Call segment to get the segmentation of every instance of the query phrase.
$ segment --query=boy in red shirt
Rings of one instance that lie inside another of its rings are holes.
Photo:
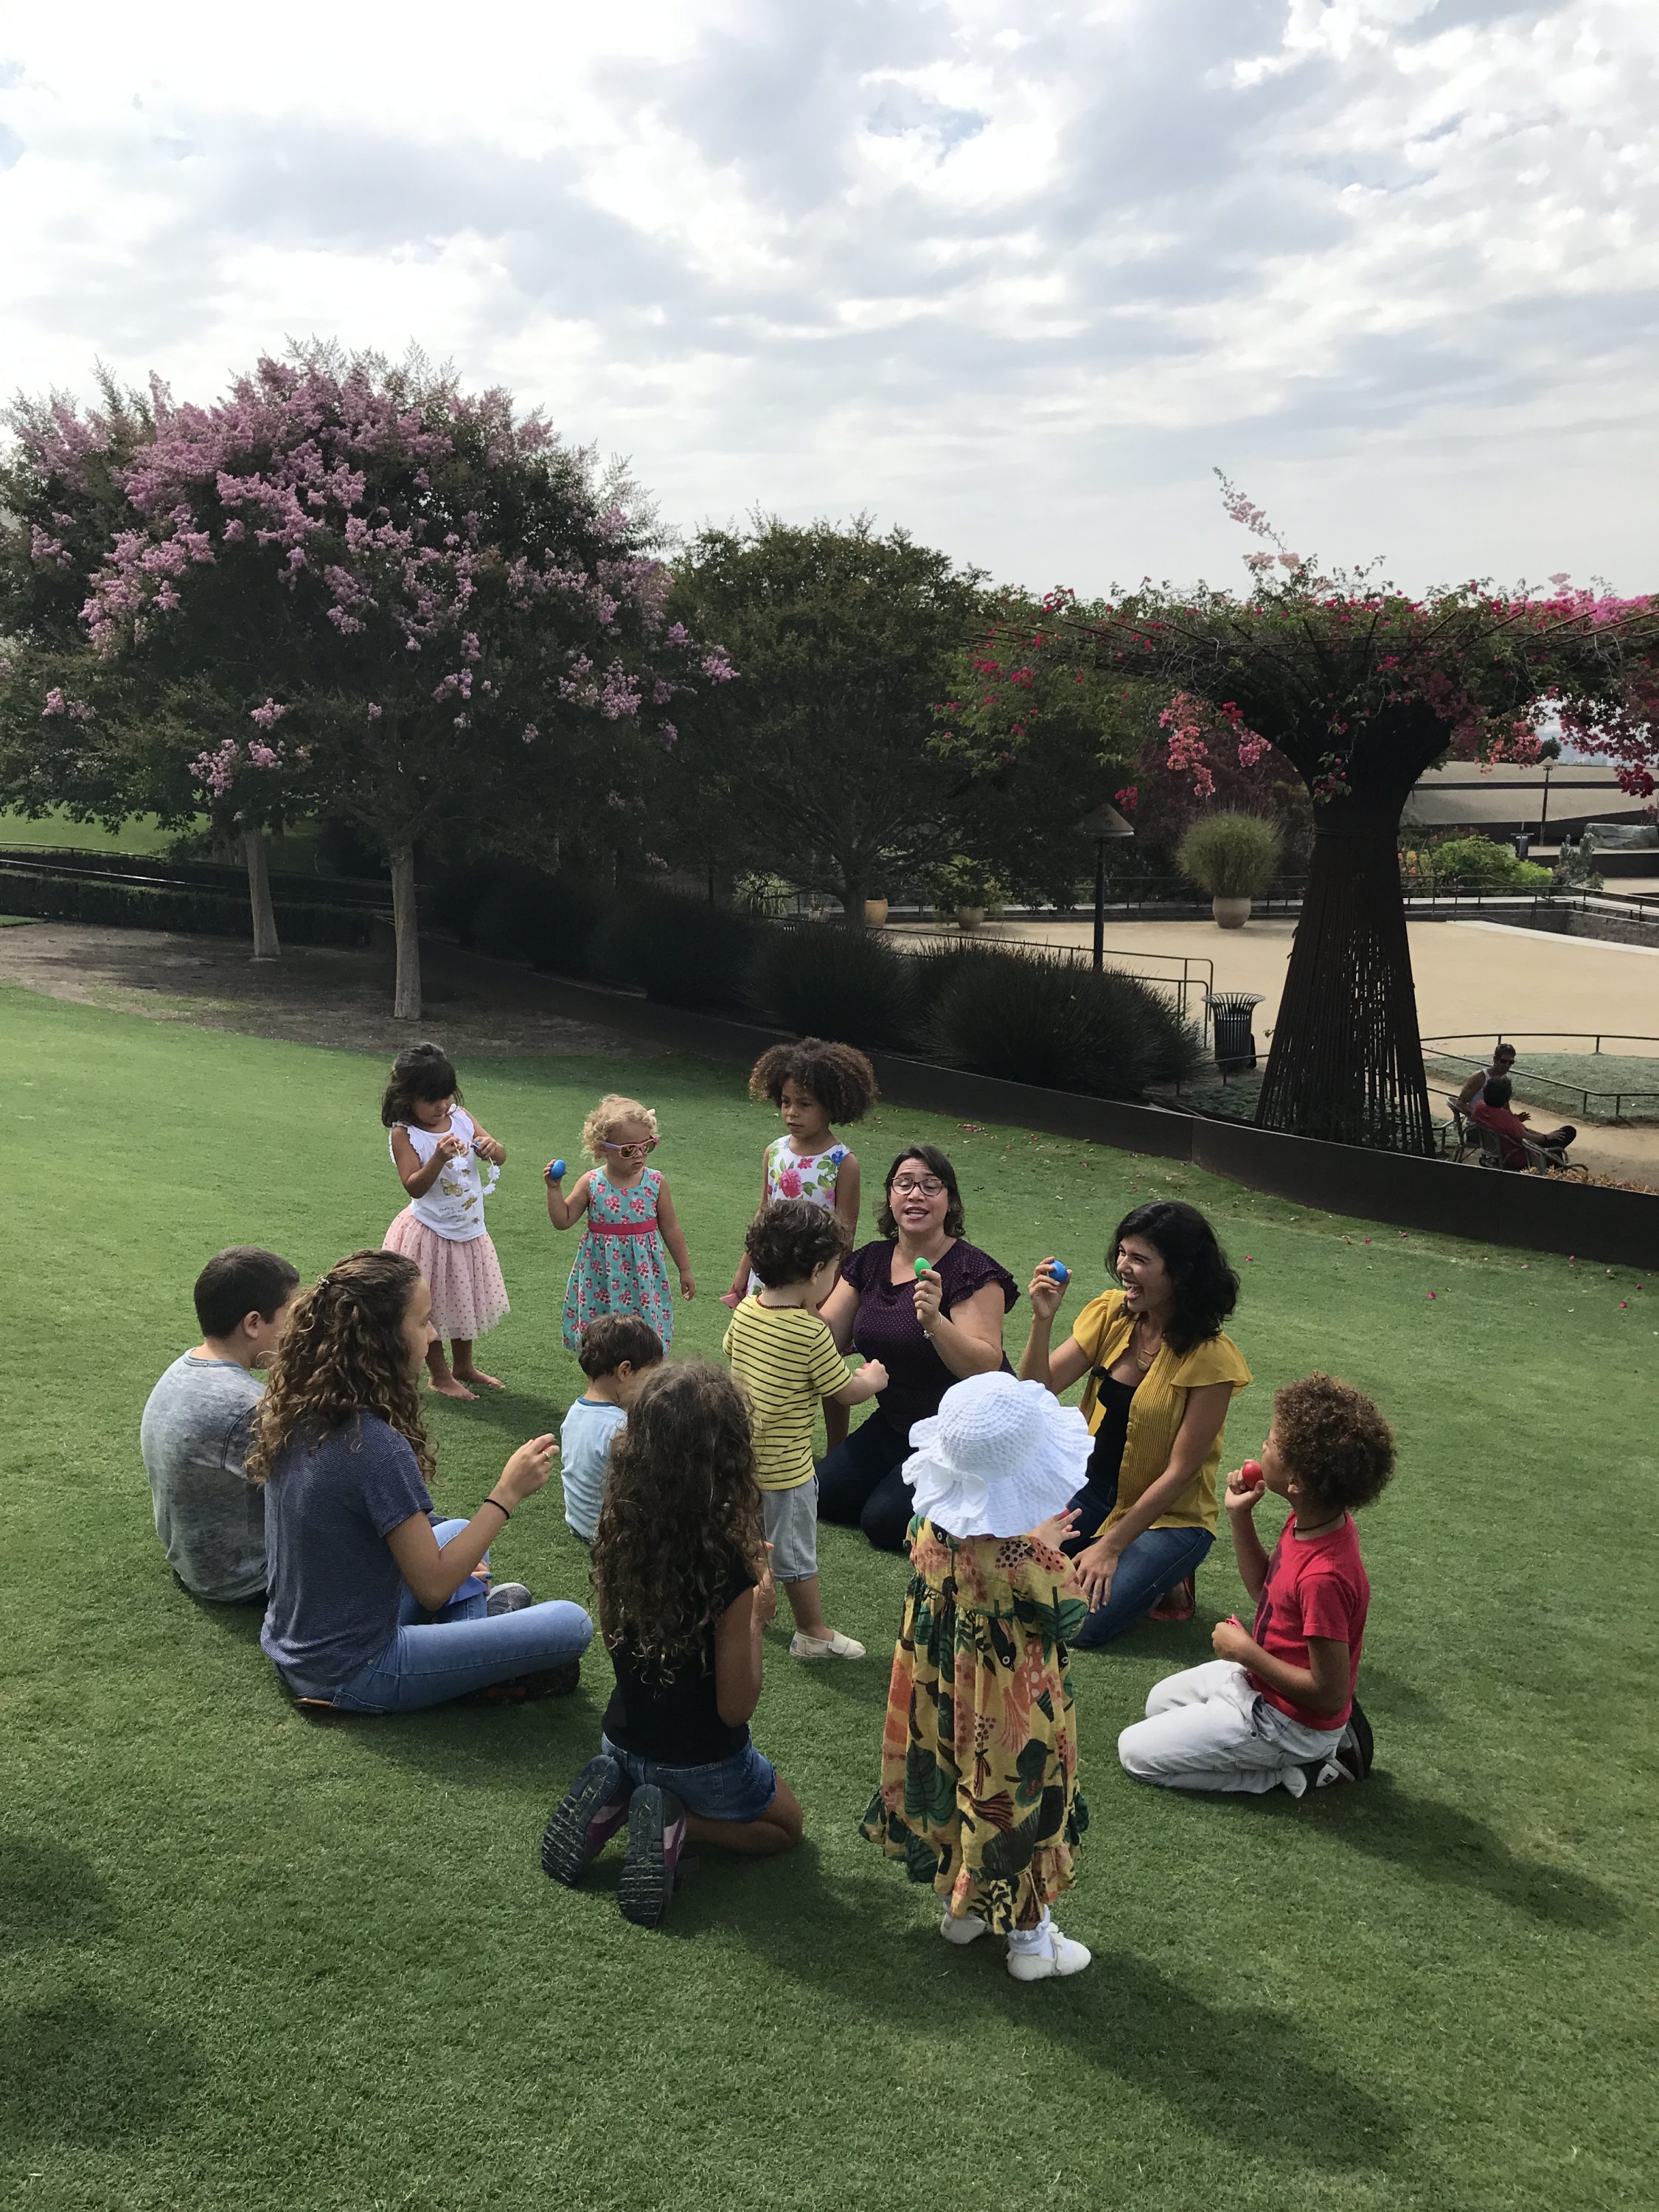
[[[1148,1695],[1146,1719],[1122,1730],[1118,1742],[1121,1762],[1134,1778],[1175,1788],[1261,1793],[1279,1785],[1298,1798],[1310,1787],[1361,1779],[1370,1765],[1370,1730],[1353,1695],[1370,1591],[1350,1514],[1378,1497],[1394,1470],[1392,1433],[1370,1399],[1332,1377],[1318,1373],[1278,1390],[1258,1475],[1231,1474],[1224,1498],[1238,1568],[1257,1605],[1251,1631],[1233,1619],[1218,1624],[1212,1635],[1216,1661],[1168,1678]],[[1287,1499],[1292,1509],[1269,1559],[1255,1528],[1253,1513],[1267,1490]]]

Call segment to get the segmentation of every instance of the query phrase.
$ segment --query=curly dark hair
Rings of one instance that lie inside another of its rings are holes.
[[[745,1249],[752,1269],[765,1287],[775,1288],[807,1280],[826,1261],[844,1259],[852,1248],[851,1233],[832,1212],[805,1199],[772,1200],[760,1207],[745,1231]]]
[[[1164,1339],[1175,1353],[1184,1356],[1218,1334],[1237,1305],[1240,1284],[1205,1216],[1193,1206],[1178,1200],[1155,1200],[1135,1207],[1118,1223],[1105,1261],[1109,1270],[1116,1275],[1118,1256],[1126,1237],[1136,1237],[1152,1245],[1164,1261],[1173,1288],[1173,1308],[1164,1328]]]
[[[1482,1093],[1483,1103],[1492,1108],[1508,1107],[1513,1096],[1513,1084],[1509,1077],[1490,1078],[1485,1084]]]
[[[381,1119],[386,1128],[409,1122],[414,1118],[413,1109],[417,1103],[453,1097],[457,1103],[464,1103],[453,1064],[441,1047],[428,1041],[406,1048],[396,1056],[382,1101]]]
[[[578,1361],[583,1373],[590,1378],[613,1374],[624,1361],[639,1370],[661,1363],[665,1356],[662,1342],[655,1330],[640,1316],[629,1312],[613,1312],[599,1315],[581,1330]]]
[[[872,1064],[861,1052],[843,1043],[808,1037],[770,1048],[754,1065],[749,1081],[750,1097],[780,1105],[784,1082],[793,1080],[821,1105],[830,1122],[854,1122],[864,1117],[878,1102],[880,1095]]]
[[[270,1479],[282,1451],[298,1438],[307,1440],[313,1449],[333,1430],[368,1413],[377,1415],[411,1444],[423,1479],[432,1480],[434,1464],[402,1328],[422,1273],[412,1260],[392,1251],[367,1249],[347,1256],[296,1297],[270,1365],[268,1385],[254,1412],[245,1472],[257,1484]]]
[[[1322,1511],[1353,1510],[1372,1504],[1389,1481],[1394,1468],[1395,1446],[1392,1431],[1371,1399],[1354,1388],[1321,1371],[1278,1389],[1273,1398],[1273,1434],[1279,1455],[1311,1504]]]
[[[625,1649],[641,1674],[667,1682],[682,1668],[702,1665],[708,1637],[727,1602],[733,1565],[741,1561],[759,1580],[767,1559],[750,1415],[741,1390],[725,1370],[696,1360],[662,1365],[646,1376],[613,1445],[592,1558],[599,1627],[610,1649]]]
[[[955,1170],[947,1155],[940,1149],[925,1142],[907,1146],[894,1160],[884,1178],[883,1201],[877,1216],[877,1229],[883,1237],[896,1239],[898,1228],[890,1201],[891,1185],[900,1169],[908,1161],[916,1160],[945,1184],[948,1202],[944,1224],[945,1233],[954,1239],[965,1236],[964,1212]]]

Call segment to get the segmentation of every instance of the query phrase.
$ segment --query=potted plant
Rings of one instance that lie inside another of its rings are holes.
[[[1277,869],[1280,848],[1279,832],[1273,823],[1255,815],[1229,811],[1202,817],[1188,830],[1177,850],[1176,861],[1182,874],[1211,896],[1212,916],[1219,927],[1242,927],[1249,919],[1252,898],[1265,890]]]
[[[866,896],[864,902],[864,918],[866,926],[872,928],[878,928],[885,925],[889,916],[890,902],[884,892]]]
[[[958,927],[965,930],[975,929],[984,922],[987,909],[1006,898],[1006,885],[984,862],[957,854],[931,872],[929,888],[933,905],[940,912],[953,912]]]

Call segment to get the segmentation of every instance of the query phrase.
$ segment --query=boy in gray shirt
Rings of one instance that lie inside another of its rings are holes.
[[[264,1492],[246,1480],[242,1468],[248,1424],[263,1388],[252,1371],[267,1364],[280,1336],[300,1275],[287,1260],[260,1248],[234,1246],[210,1260],[194,1285],[194,1302],[204,1342],[173,1362],[150,1393],[141,1423],[141,1449],[150,1482],[156,1531],[180,1585],[198,1598],[227,1604],[263,1601],[266,1580]]]

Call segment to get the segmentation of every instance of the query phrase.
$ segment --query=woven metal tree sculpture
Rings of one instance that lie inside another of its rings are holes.
[[[1171,766],[1188,769],[1202,794],[1218,748],[1234,746],[1246,767],[1276,750],[1298,771],[1313,800],[1316,830],[1307,887],[1256,1117],[1258,1125],[1316,1138],[1426,1154],[1433,1142],[1396,851],[1403,805],[1420,775],[1447,754],[1486,761],[1537,759],[1539,716],[1553,708],[1572,738],[1619,761],[1629,788],[1650,790],[1659,712],[1659,599],[1618,599],[1553,586],[1549,595],[1501,594],[1473,584],[1415,599],[1364,575],[1329,577],[1285,549],[1249,556],[1256,582],[1249,596],[1149,588],[1087,608],[1060,592],[1036,605],[1012,604],[967,672],[976,690],[951,719],[981,744],[1015,748],[1040,736],[1043,703],[1056,684],[1107,677],[1163,698]],[[1263,517],[1227,487],[1234,515],[1271,538]]]

